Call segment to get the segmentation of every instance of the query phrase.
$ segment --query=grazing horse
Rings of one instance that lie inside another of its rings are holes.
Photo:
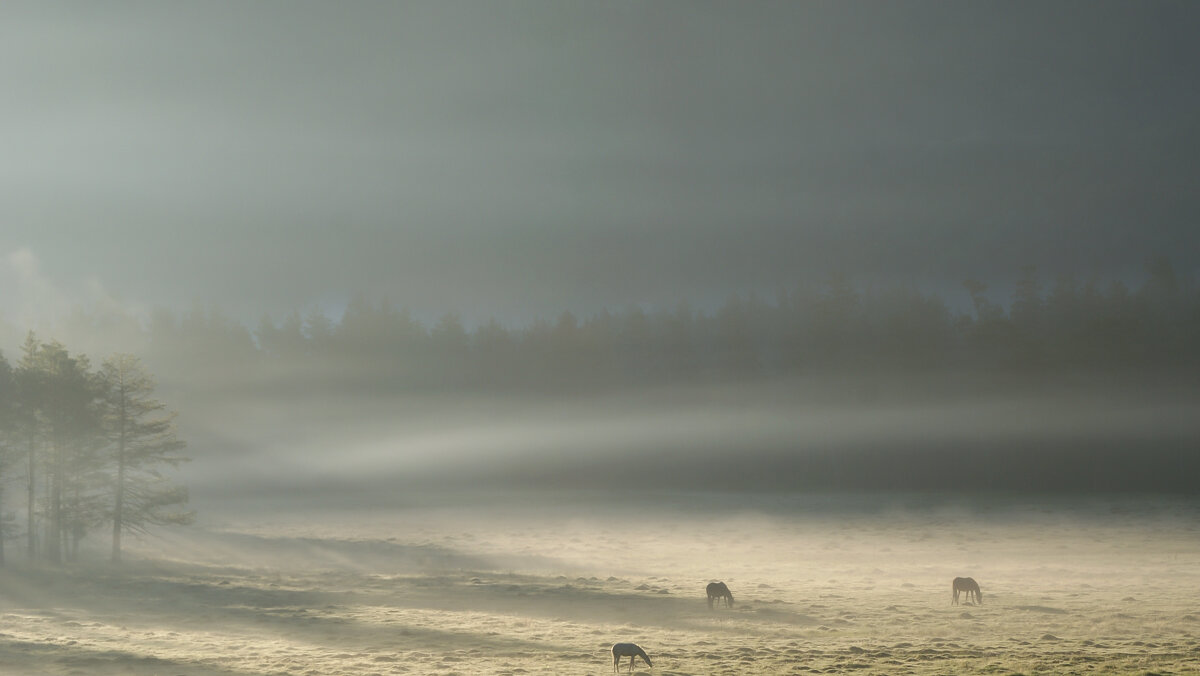
[[[952,582],[952,604],[958,604],[960,592],[966,592],[966,601],[970,604],[973,595],[975,601],[978,605],[982,605],[982,595],[978,583],[972,578],[955,577]]]
[[[643,649],[635,643],[617,643],[612,646],[611,650],[613,657],[614,673],[619,672],[618,663],[622,657],[630,657],[630,663],[629,672],[632,674],[635,658],[640,657],[648,666],[652,667],[651,660]]]
[[[724,582],[710,582],[706,588],[707,600],[709,608],[712,609],[714,605],[714,599],[719,604],[723,598],[727,607],[732,607],[734,600],[730,590]]]

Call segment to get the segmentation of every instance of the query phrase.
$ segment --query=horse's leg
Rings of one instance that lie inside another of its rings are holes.
[[[631,654],[630,659],[630,665],[629,672],[632,674],[634,667],[635,656]]]

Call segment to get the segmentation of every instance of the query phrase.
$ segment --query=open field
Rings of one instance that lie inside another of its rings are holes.
[[[120,568],[92,562],[57,571],[11,567],[0,574],[0,674],[248,675],[253,674],[599,674],[612,672],[607,647],[618,641],[636,641],[650,653],[654,668],[638,663],[634,673],[695,674],[1200,673],[1200,521],[1194,502],[1135,500],[1038,502],[1012,498],[984,504],[926,501],[688,496],[635,504],[631,496],[581,499],[477,501],[472,507],[437,505],[321,517],[279,510],[242,518],[234,507],[197,527],[161,532],[132,543],[130,561]],[[951,606],[950,579],[957,575],[973,575],[983,587],[983,606]],[[712,579],[726,580],[737,599],[733,609],[707,609],[702,588]]]

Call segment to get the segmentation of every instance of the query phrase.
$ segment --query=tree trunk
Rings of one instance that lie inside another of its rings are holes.
[[[77,483],[66,515],[69,528],[64,529],[64,544],[66,548],[66,558],[68,563],[75,563],[78,559],[79,542],[85,534],[82,520],[82,497]],[[76,478],[73,482],[78,482]]]
[[[127,405],[127,393],[122,380],[122,386],[118,389],[119,397],[117,415],[118,430],[117,451],[116,455],[117,471],[113,517],[112,561],[116,563],[121,561],[121,538],[123,527],[123,515],[126,463],[128,410]]]
[[[36,532],[37,526],[35,518],[35,497],[36,489],[34,441],[31,436],[29,443],[28,456],[27,516],[27,538],[28,550],[27,554],[30,564],[36,560],[37,541]]]
[[[0,481],[0,567],[5,566],[5,558],[4,543],[6,536],[2,511],[3,499],[3,483]]]
[[[62,444],[56,442],[53,451],[52,476],[50,489],[49,520],[49,529],[47,547],[47,559],[54,564],[62,563],[62,542],[63,536],[61,503],[63,482],[62,471],[63,463],[61,457],[63,453]]]
[[[78,556],[79,544],[84,534],[83,529],[76,523],[72,528],[70,536],[70,546],[68,554],[68,560],[73,563],[78,561]]]
[[[112,561],[116,563],[121,561],[121,537],[123,525],[123,505],[125,474],[124,448],[118,450],[118,468],[113,519]]]

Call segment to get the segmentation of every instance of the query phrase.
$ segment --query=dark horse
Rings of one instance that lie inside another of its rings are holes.
[[[724,582],[710,582],[706,588],[707,600],[709,608],[713,608],[715,599],[718,603],[723,599],[727,607],[732,607],[734,600],[730,590]]]
[[[632,673],[635,658],[640,657],[648,666],[652,666],[650,659],[644,650],[639,646],[633,643],[618,643],[613,645],[611,650],[613,657],[614,672],[619,672],[619,663],[622,657],[630,657],[630,673]]]
[[[958,604],[960,592],[965,592],[967,604],[971,602],[973,596],[976,604],[982,605],[982,595],[978,583],[972,578],[955,577],[952,582],[952,604]]]

